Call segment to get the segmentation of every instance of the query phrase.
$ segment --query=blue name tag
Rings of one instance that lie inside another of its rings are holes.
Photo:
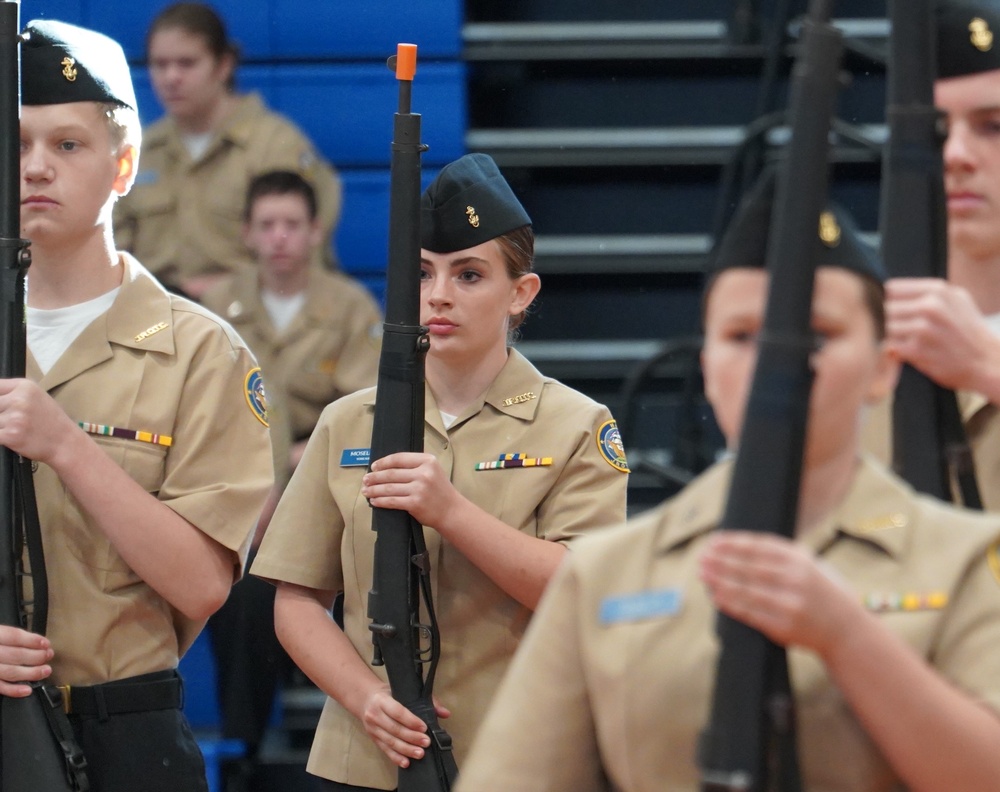
[[[606,625],[627,622],[639,621],[660,616],[674,615],[680,610],[682,595],[679,589],[664,589],[655,591],[647,591],[631,594],[609,597],[603,600],[600,607],[600,622]]]
[[[344,467],[359,466],[368,466],[370,458],[370,448],[356,448],[354,449],[343,449],[341,459],[340,466]]]

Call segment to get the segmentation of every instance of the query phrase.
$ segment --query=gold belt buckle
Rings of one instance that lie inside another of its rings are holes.
[[[57,689],[62,693],[62,706],[64,713],[69,714],[72,712],[71,701],[71,685],[68,684],[64,685],[56,685]]]

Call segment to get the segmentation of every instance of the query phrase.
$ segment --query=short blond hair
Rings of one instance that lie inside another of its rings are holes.
[[[100,102],[99,105],[107,121],[114,151],[117,152],[124,143],[133,147],[138,151],[141,143],[141,126],[138,114],[134,109],[109,102]]]

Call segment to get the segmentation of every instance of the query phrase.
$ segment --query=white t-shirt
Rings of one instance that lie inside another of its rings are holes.
[[[280,332],[284,331],[291,323],[304,305],[306,298],[304,291],[291,296],[281,295],[262,289],[261,294],[261,300],[275,328]]]
[[[205,154],[214,134],[210,131],[204,133],[183,135],[182,138],[184,145],[193,161],[197,162]]]
[[[107,312],[121,288],[118,287],[94,299],[68,307],[49,310],[27,307],[27,342],[30,350],[43,373],[47,373],[82,331],[98,317]]]

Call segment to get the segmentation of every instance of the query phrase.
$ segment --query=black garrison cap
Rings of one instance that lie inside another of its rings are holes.
[[[708,282],[723,270],[734,268],[765,268],[769,233],[776,187],[776,174],[773,168],[766,171],[743,199],[727,229],[712,252],[706,273]],[[876,250],[861,239],[854,221],[842,207],[831,204],[820,216],[817,232],[820,243],[817,248],[816,267],[830,266],[842,268],[880,282],[885,282],[886,273]]]
[[[938,78],[957,77],[1000,68],[1000,0],[939,0],[936,6],[938,61]]]
[[[25,39],[21,53],[22,104],[27,105],[46,105],[88,101],[109,102],[136,110],[137,104],[128,65],[122,47],[109,37],[91,30],[52,20],[34,20],[29,23],[23,32]]]
[[[530,218],[491,158],[487,154],[475,153],[466,155],[444,167],[437,177],[423,193],[421,201],[421,247],[434,252],[447,253],[470,248],[531,223]]]

